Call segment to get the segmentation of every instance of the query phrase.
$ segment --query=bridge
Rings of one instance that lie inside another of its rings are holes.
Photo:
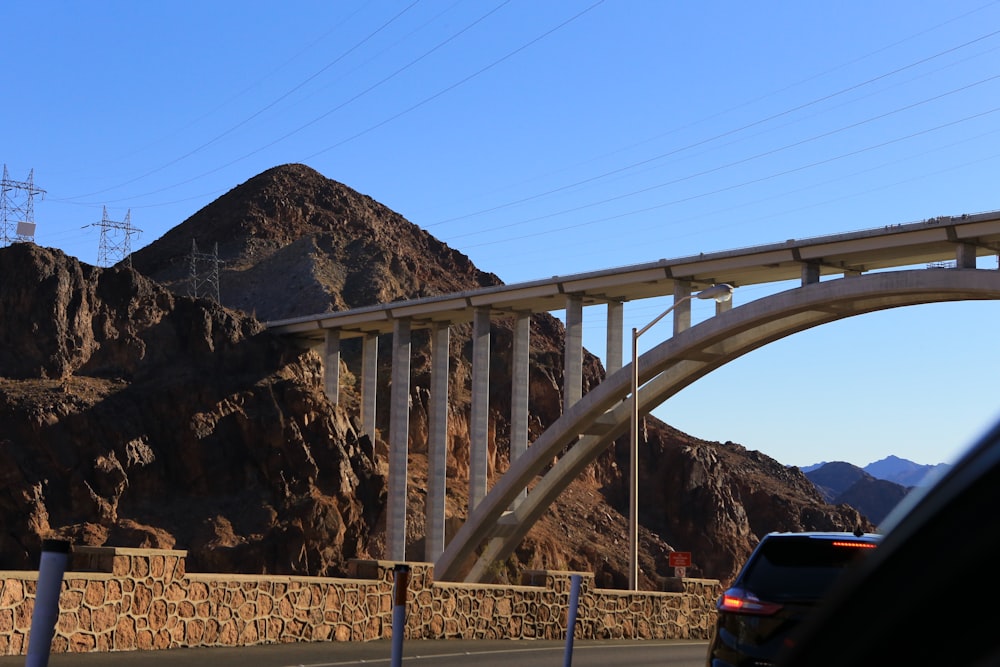
[[[477,581],[486,578],[491,563],[509,556],[534,523],[572,479],[628,429],[631,415],[632,368],[623,365],[624,303],[672,294],[673,335],[638,358],[636,407],[645,414],[697,379],[750,351],[794,333],[851,316],[896,307],[945,301],[1000,299],[1000,267],[979,269],[979,257],[1000,256],[1000,210],[882,227],[634,265],[266,323],[272,332],[293,336],[322,351],[325,389],[331,401],[338,403],[341,340],[362,337],[361,421],[364,432],[374,439],[378,335],[392,333],[386,559],[404,561],[409,414],[411,331],[429,328],[432,358],[429,418],[426,561],[435,563],[436,579]],[[453,324],[473,324],[469,513],[467,521],[446,546],[444,532],[449,330]],[[565,310],[564,399],[563,415],[528,447],[529,325],[531,314]],[[487,489],[490,323],[493,318],[514,318],[510,468]],[[605,380],[583,396],[583,311],[592,305],[607,308]],[[731,284],[738,304],[742,286],[792,282],[787,289],[734,306],[732,301],[719,303],[714,316],[692,326],[690,303],[696,292],[717,284]],[[481,554],[468,574],[461,569],[476,552]],[[528,495],[527,484],[538,479]]]

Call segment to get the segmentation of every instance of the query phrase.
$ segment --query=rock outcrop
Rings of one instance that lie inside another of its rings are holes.
[[[333,410],[317,387],[318,358],[264,332],[257,320],[209,301],[179,297],[132,270],[91,268],[54,250],[19,243],[0,251],[0,436],[0,568],[27,569],[37,566],[39,538],[56,535],[91,545],[109,544],[191,549],[192,568],[312,574],[342,572],[347,558],[366,554],[366,544],[384,498],[384,480],[347,419]]]

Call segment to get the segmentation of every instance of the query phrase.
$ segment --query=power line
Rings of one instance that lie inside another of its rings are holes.
[[[124,182],[98,191],[66,198],[60,201],[70,201],[100,194],[123,187],[143,179],[185,159],[197,153],[220,140],[248,123],[276,105],[339,62],[348,55],[365,44],[421,1],[415,0],[408,5],[379,27],[311,75],[266,105],[238,123],[215,137],[167,163]],[[157,193],[190,182],[193,178],[178,184],[138,196],[144,196]],[[201,176],[214,173],[210,172]]]
[[[900,73],[996,36],[1000,34],[1000,30],[997,30],[884,73],[798,105],[711,136],[687,144],[639,161],[575,182],[526,197],[469,213],[428,224],[426,228],[457,221],[500,210],[538,199],[584,185],[687,151],[745,131],[859,89]]]
[[[944,129],[972,120],[1000,112],[1000,106],[953,121],[942,124],[852,151],[746,181],[695,194],[639,209],[587,221],[539,231],[514,237],[464,246],[468,249],[551,234],[627,217],[706,197],[741,188],[854,156],[866,152],[878,149],[926,134]],[[533,222],[597,205],[604,202],[599,202],[577,207],[568,211],[562,211],[538,217],[524,222]]]

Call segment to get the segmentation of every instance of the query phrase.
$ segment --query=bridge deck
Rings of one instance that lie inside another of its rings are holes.
[[[933,218],[925,221],[805,239],[792,239],[784,242],[633,265],[528,282],[270,322],[266,326],[274,332],[321,340],[326,329],[338,329],[342,338],[391,332],[394,319],[411,318],[413,327],[431,326],[435,322],[459,323],[472,321],[474,309],[488,307],[493,313],[544,312],[565,309],[566,295],[580,295],[584,305],[641,299],[673,294],[675,281],[689,282],[696,288],[726,282],[734,287],[801,279],[803,266],[812,265],[822,275],[839,275],[954,260],[957,246],[965,243],[979,256],[1000,254],[1000,210],[978,214]]]

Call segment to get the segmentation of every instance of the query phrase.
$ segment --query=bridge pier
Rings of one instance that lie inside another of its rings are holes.
[[[511,386],[510,459],[511,464],[527,451],[528,441],[530,352],[530,334],[531,312],[520,312],[516,316],[513,328]],[[527,495],[524,489],[513,504],[512,509]]]
[[[963,243],[958,243],[956,246],[956,267],[962,269],[972,269],[976,268],[977,246],[973,244]]]
[[[401,318],[394,321],[392,357],[392,381],[390,401],[389,448],[389,473],[387,493],[387,522],[386,529],[388,559],[398,561],[405,561],[406,530],[407,470],[409,423],[411,328],[411,321],[407,318]]]
[[[691,327],[691,304],[692,286],[690,282],[678,280],[674,282],[673,299],[674,306],[673,311],[673,336]]]
[[[376,414],[378,333],[367,333],[363,339],[361,395],[361,420],[363,431],[369,438],[374,449],[376,438]]]
[[[609,375],[622,368],[623,364],[624,305],[622,301],[612,300],[607,303],[606,348],[606,374]]]
[[[801,284],[804,286],[810,284],[818,283],[820,280],[821,268],[819,264],[814,262],[805,262],[802,266]]]
[[[425,514],[426,533],[425,538],[425,561],[432,562],[440,556],[445,547],[445,501],[446,497],[447,441],[449,390],[448,386],[450,359],[449,351],[450,337],[450,326],[446,323],[437,323],[431,329],[431,353],[432,361],[428,434],[428,475]]]
[[[339,403],[340,365],[340,331],[332,329],[326,329],[324,336],[323,367],[324,391],[329,401],[335,405]]]
[[[583,301],[581,295],[571,295],[566,296],[565,313],[566,313],[564,355],[564,399],[563,412],[568,411],[582,396],[583,334]]]
[[[477,308],[474,313],[473,330],[473,358],[470,418],[470,434],[469,509],[470,514],[486,495],[487,485],[489,418],[489,374],[491,344],[490,329],[490,308]]]

